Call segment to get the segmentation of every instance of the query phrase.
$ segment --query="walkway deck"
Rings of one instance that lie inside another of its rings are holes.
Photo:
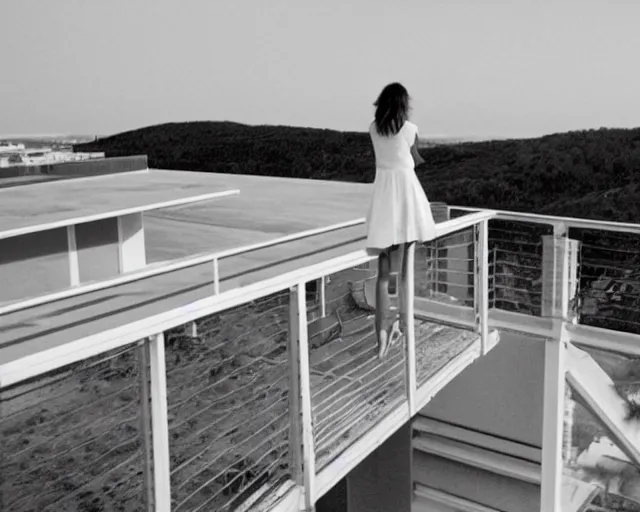
[[[358,270],[346,270],[331,277],[326,289],[327,311],[331,313],[338,312],[339,324],[336,330],[311,335],[309,340],[310,352],[311,384],[316,456],[316,470],[320,471],[342,453],[348,446],[361,437],[385,416],[407,400],[406,379],[406,355],[404,345],[400,344],[390,349],[386,361],[380,362],[377,356],[377,342],[374,325],[374,316],[354,306],[349,295],[349,283],[366,277]],[[445,326],[422,320],[416,320],[416,364],[419,386],[428,384],[429,379],[451,361],[474,345],[479,346],[479,337],[476,333],[462,329]]]
[[[287,461],[289,420],[286,352],[272,354],[278,343],[264,343],[286,323],[286,307],[277,310],[278,322],[264,314],[257,330],[233,337],[233,327],[246,311],[243,307],[208,320],[203,318],[204,342],[191,346],[167,344],[167,371],[173,506],[179,510],[214,509],[236,496],[235,486],[225,492],[226,476],[239,453],[245,467],[261,468]],[[28,510],[51,503],[78,502],[100,495],[107,506],[116,495],[133,508],[142,504],[142,482],[137,472],[142,466],[142,453],[135,430],[140,419],[136,417],[138,365],[135,348],[107,355],[102,363],[91,362],[3,393],[5,408],[0,424],[5,435],[3,442],[3,481],[0,490],[9,497],[9,509]],[[358,315],[346,321],[343,336],[321,346],[314,343],[310,350],[317,471],[321,471],[406,402],[403,347],[397,347],[384,364],[377,360],[371,319]],[[465,331],[445,344],[427,334],[416,339],[417,347],[428,347],[432,359],[424,364],[427,385],[457,357],[479,345],[479,341],[468,338]],[[60,483],[59,468],[88,467],[97,459],[101,464],[85,472],[75,471],[67,477],[79,491],[70,493]],[[129,433],[131,446],[125,450],[112,448],[123,440],[121,432]],[[291,468],[284,464],[273,473],[282,478],[291,477]],[[434,333],[433,324],[419,321],[421,333]],[[339,466],[355,465],[348,455]],[[230,352],[243,349],[223,365]],[[214,349],[224,340],[226,348]],[[226,475],[213,482],[212,475]]]

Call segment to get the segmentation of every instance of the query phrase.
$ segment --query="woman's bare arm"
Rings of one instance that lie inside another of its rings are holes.
[[[416,134],[414,143],[411,147],[411,153],[413,157],[416,166],[423,164],[425,162],[418,151],[418,135]]]

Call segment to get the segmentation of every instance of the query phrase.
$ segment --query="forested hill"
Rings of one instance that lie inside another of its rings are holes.
[[[604,129],[553,134],[541,138],[442,145],[420,150],[426,162],[416,170],[430,199],[453,204],[631,222],[640,222],[640,128],[634,129]],[[363,182],[372,182],[375,174],[373,154],[368,135],[363,133],[279,126],[250,126],[228,122],[189,122],[164,124],[123,133],[74,147],[78,151],[104,151],[109,156],[148,154],[150,167],[211,172],[239,173]]]

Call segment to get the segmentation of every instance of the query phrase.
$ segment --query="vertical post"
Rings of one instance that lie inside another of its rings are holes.
[[[197,322],[193,321],[191,322],[185,326],[185,334],[189,337],[193,338],[197,338],[198,337],[198,333]]]
[[[220,293],[219,274],[219,259],[216,257],[214,257],[212,262],[213,266],[214,293],[215,295],[219,295]]]
[[[289,440],[291,460],[291,474],[296,485],[304,487],[302,446],[303,446],[301,435],[302,431],[301,424],[302,419],[300,393],[300,367],[298,313],[298,292],[295,286],[289,289],[289,321],[288,344],[289,386],[289,405],[290,421]]]
[[[148,340],[143,340],[138,343],[139,363],[140,393],[140,403],[141,413],[140,417],[143,440],[144,460],[144,470],[143,474],[145,495],[145,500],[146,510],[149,512],[154,512],[154,487],[152,481],[152,473],[153,469],[152,456],[153,456],[151,430],[151,420],[149,408],[150,404],[149,360],[149,349]]]
[[[559,249],[558,256],[560,260],[560,266],[557,278],[560,280],[558,284],[559,297],[558,304],[558,311],[554,311],[554,317],[558,317],[565,321],[567,318],[569,307],[569,275],[569,266],[570,246],[569,239],[565,236],[563,236],[555,239],[558,241]]]
[[[477,224],[474,229],[476,241],[475,253],[474,290],[474,300],[475,328],[481,339],[481,351],[482,355],[486,355],[490,349],[488,345],[488,304],[489,300],[488,293],[488,266],[489,262],[488,249],[488,220],[484,220]]]
[[[146,267],[146,255],[143,216],[142,212],[133,214],[125,215],[117,217],[118,244],[119,258],[119,268],[121,274],[140,269]]]
[[[309,512],[313,511],[315,506],[315,479],[316,475],[315,464],[315,448],[313,428],[313,414],[311,394],[307,317],[306,306],[306,283],[302,280],[296,287],[297,322],[298,330],[300,392],[302,419],[303,463],[304,501],[305,510]]]
[[[577,255],[579,251],[579,241],[569,239],[566,235],[566,228],[564,224],[554,225],[554,234],[550,236],[543,236],[543,264],[541,314],[546,317],[567,319],[569,301],[571,294],[577,284]]]
[[[579,283],[579,264],[580,242],[576,240],[569,239],[568,276],[568,290],[569,302],[574,301],[578,299]],[[568,311],[568,318],[573,324],[578,322],[577,314],[579,309],[575,307],[573,311]]]
[[[497,276],[496,278],[497,272],[497,248],[495,245],[492,251],[492,282],[493,294],[492,307],[496,309],[497,297]]]
[[[569,239],[565,236],[566,232],[560,225],[560,229],[554,229],[554,237],[543,237],[543,272],[545,276],[543,283],[547,290],[542,313],[554,319],[554,335],[545,341],[545,349],[542,458],[541,497],[541,512],[561,512],[562,487],[564,419],[566,387],[565,376],[566,368],[565,364],[567,337],[565,326],[568,311],[569,293]]]
[[[321,276],[319,285],[320,287],[319,293],[320,309],[320,313],[322,319],[326,316],[326,280],[325,276]]]
[[[429,255],[431,262],[430,269],[432,273],[430,277],[430,281],[432,294],[437,295],[440,291],[440,275],[441,271],[445,271],[448,266],[447,257],[447,249],[444,243],[436,239],[429,243]],[[431,202],[431,211],[435,222],[437,223],[446,221],[450,219],[450,208],[445,202]],[[441,259],[441,251],[444,253]],[[449,292],[448,288],[444,291]],[[447,281],[444,282],[446,287]]]
[[[414,309],[415,305],[415,243],[412,243],[405,252],[406,262],[403,262],[407,271],[406,281],[406,285],[402,291],[403,295],[403,303],[404,309],[401,313],[404,317],[406,348],[406,384],[408,401],[411,418],[417,413],[416,397],[417,387],[416,362],[415,327]]]
[[[541,512],[561,512],[563,459],[562,455],[563,447],[565,383],[565,363],[566,351],[564,339],[551,338],[546,340],[545,347],[543,421],[541,491]]]
[[[153,453],[155,512],[170,512],[171,508],[170,456],[169,451],[167,397],[164,333],[160,333],[150,338],[149,348],[150,356],[150,365],[152,417]]]
[[[78,257],[76,235],[75,225],[67,226],[68,249],[69,261],[70,286],[74,287],[80,285],[79,261]]]
[[[437,239],[432,241],[427,244],[428,257],[429,289],[431,296],[436,296],[439,291],[439,274],[438,245]]]

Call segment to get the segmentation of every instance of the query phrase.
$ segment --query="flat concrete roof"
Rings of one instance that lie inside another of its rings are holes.
[[[0,188],[6,188],[40,183],[74,178],[69,176],[51,175],[42,174],[34,175],[27,175],[7,177],[2,177],[2,169],[0,169]]]
[[[186,173],[194,175],[193,179],[201,180],[202,185],[239,190],[240,194],[223,201],[212,201],[153,211],[145,214],[144,220],[148,262],[159,262],[203,253],[227,250],[276,239],[284,236],[355,220],[366,216],[371,194],[371,184],[366,184],[317,180],[209,173]],[[172,171],[181,176],[183,171]]]
[[[0,239],[112,217],[128,213],[140,212],[186,202],[221,196],[232,191],[227,185],[214,181],[202,179],[202,173],[166,171],[150,171],[146,170],[32,184],[18,187],[0,188]]]
[[[166,189],[170,183],[177,189],[186,183],[191,191],[240,189],[239,195],[222,200],[197,203],[145,213],[144,220],[148,262],[152,264],[203,253],[214,253],[278,239],[285,236],[365,218],[371,194],[371,185],[312,180],[154,170],[140,175],[150,187],[157,183]],[[8,362],[182,306],[213,295],[213,266],[210,262],[14,312],[0,315],[0,360]],[[221,293],[354,252],[365,247],[365,225],[359,224],[220,259],[219,276]],[[140,183],[123,174],[109,176],[109,181],[122,183]],[[24,190],[39,187],[54,189],[59,183],[25,186]],[[104,177],[83,179],[85,189]],[[62,184],[65,188],[75,180],[65,180]]]

